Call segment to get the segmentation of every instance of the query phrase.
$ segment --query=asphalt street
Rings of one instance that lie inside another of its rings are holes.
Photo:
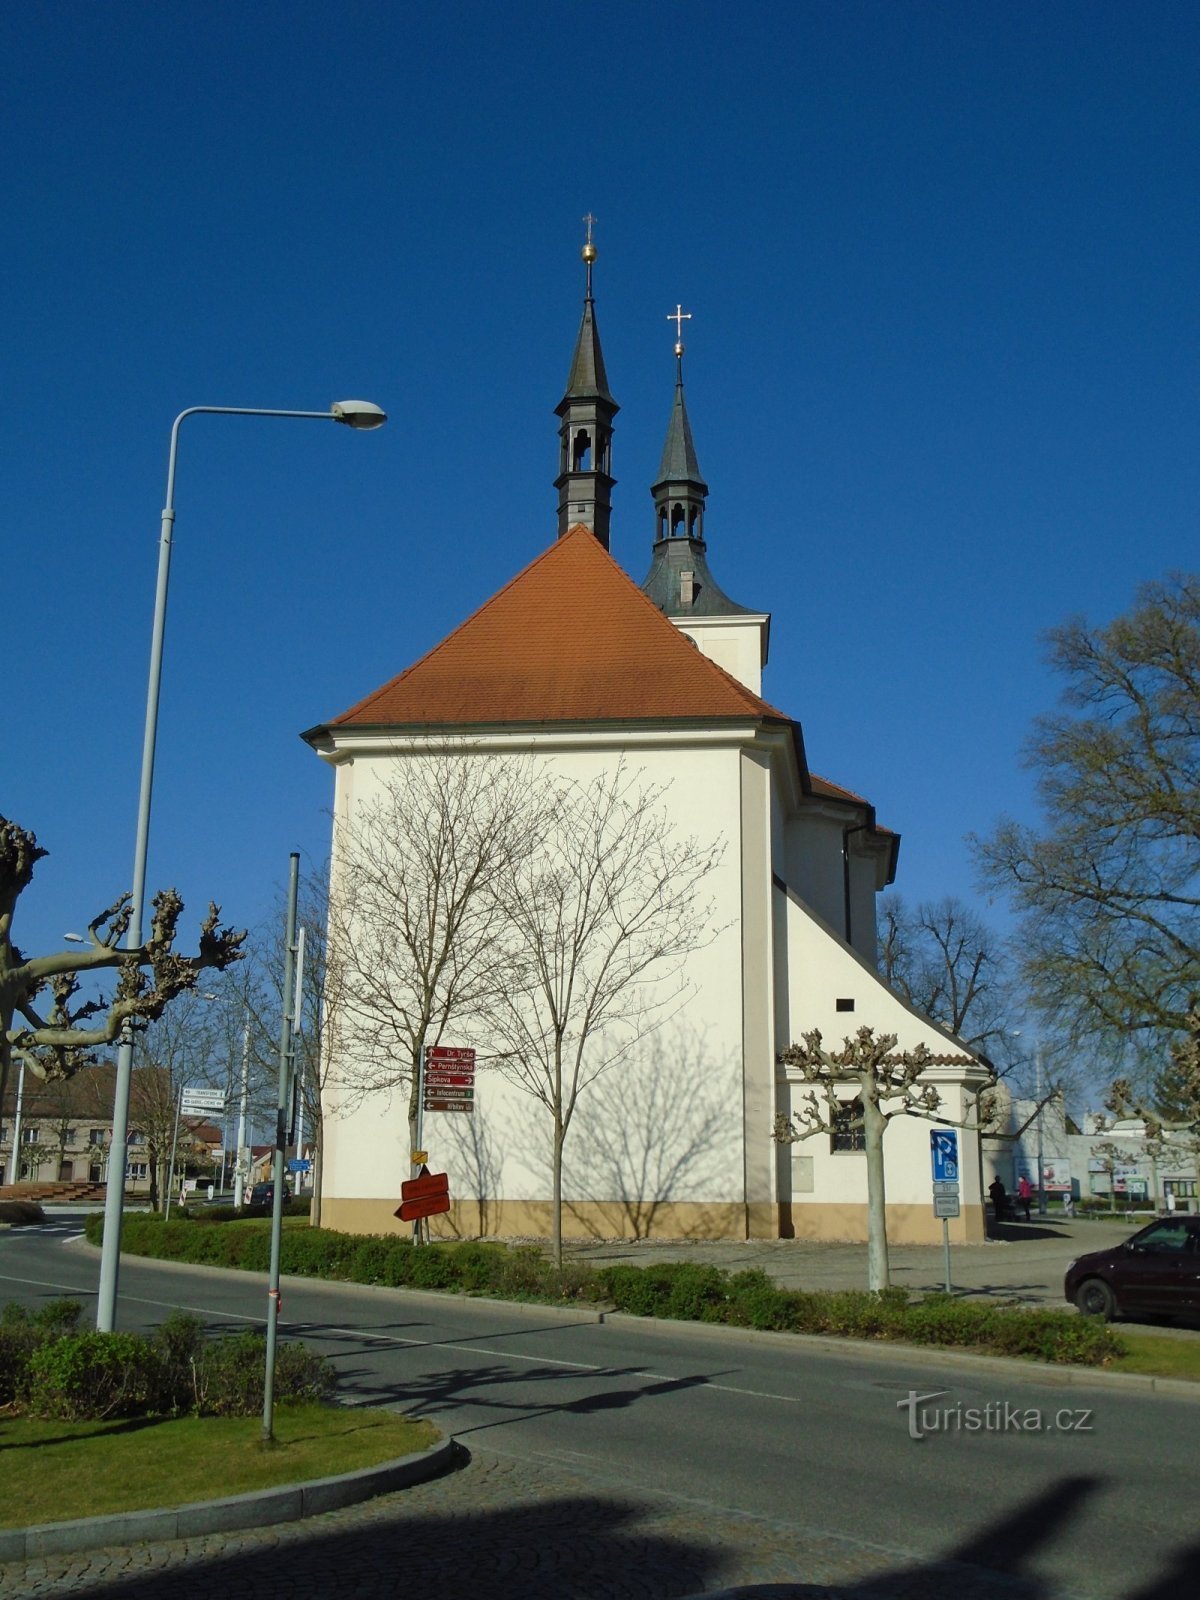
[[[431,1484],[288,1528],[0,1570],[3,1594],[153,1595],[182,1581],[189,1596],[295,1593],[298,1573],[324,1593],[511,1596],[684,1595],[746,1585],[785,1585],[789,1594],[1080,1596],[1095,1600],[1162,1600],[1198,1590],[1200,1547],[1189,1487],[1199,1403],[1103,1382],[1068,1384],[1051,1371],[861,1346],[832,1348],[786,1336],[752,1335],[386,1290],[288,1280],[281,1326],[333,1360],[346,1402],[396,1404],[431,1419],[464,1446],[461,1469]],[[244,1275],[126,1259],[121,1270],[122,1325],[149,1326],[180,1305],[218,1328],[262,1320],[266,1285]],[[92,1300],[97,1257],[74,1239],[75,1223],[0,1235],[0,1294],[32,1304],[64,1292]]]

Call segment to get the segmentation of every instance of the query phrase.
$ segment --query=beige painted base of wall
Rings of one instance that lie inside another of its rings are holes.
[[[780,1205],[780,1237],[865,1242],[867,1235],[867,1208],[865,1203],[847,1204],[794,1203]],[[933,1216],[932,1205],[888,1204],[886,1208],[887,1241],[892,1245],[941,1244],[943,1237],[942,1220]],[[965,1205],[958,1218],[949,1219],[949,1236],[952,1243],[979,1243],[986,1238],[986,1223],[983,1207]]]
[[[600,1240],[643,1238],[706,1240],[791,1238],[851,1242],[866,1242],[867,1206],[850,1204],[756,1205],[677,1203],[637,1206],[631,1203],[575,1202],[563,1207],[564,1238]],[[451,1212],[428,1219],[433,1238],[549,1238],[552,1220],[549,1202],[501,1201],[485,1203],[466,1201],[453,1204]],[[412,1225],[394,1218],[395,1201],[326,1197],[322,1203],[322,1226],[349,1233],[411,1235]],[[942,1242],[942,1221],[933,1217],[932,1206],[889,1205],[886,1212],[890,1244],[929,1244]],[[952,1242],[980,1242],[986,1235],[982,1208],[969,1206],[949,1224]]]

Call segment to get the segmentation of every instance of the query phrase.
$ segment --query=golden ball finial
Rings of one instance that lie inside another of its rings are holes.
[[[597,251],[595,246],[590,240],[582,247],[582,258],[589,266],[594,262],[597,256]]]

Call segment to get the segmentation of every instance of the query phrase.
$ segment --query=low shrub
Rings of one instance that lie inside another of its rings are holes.
[[[725,1320],[734,1325],[763,1330],[783,1331],[796,1328],[796,1292],[783,1290],[761,1269],[746,1269],[730,1277]]]
[[[36,1416],[69,1420],[99,1419],[144,1413],[157,1394],[156,1364],[152,1348],[148,1340],[129,1333],[89,1331],[46,1340],[31,1353],[28,1366],[29,1408]]]
[[[30,1362],[35,1352],[45,1344],[74,1332],[82,1312],[82,1303],[67,1299],[56,1299],[48,1302],[31,1315],[25,1308],[13,1303],[6,1304],[0,1314],[0,1405],[28,1402],[30,1390]]]
[[[197,1364],[195,1386],[195,1408],[198,1415],[223,1416],[250,1416],[259,1413],[264,1405],[266,1337],[249,1330],[206,1343]],[[326,1401],[334,1386],[333,1370],[327,1361],[298,1344],[277,1345],[273,1394],[276,1404]]]
[[[37,1201],[23,1200],[7,1200],[0,1200],[0,1224],[19,1227],[45,1222],[46,1218],[42,1207]]]

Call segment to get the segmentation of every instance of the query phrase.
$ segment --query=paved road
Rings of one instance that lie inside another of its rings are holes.
[[[178,1587],[191,1599],[276,1594],[479,1596],[479,1600],[686,1595],[737,1585],[787,1585],[789,1595],[1086,1597],[1093,1600],[1173,1600],[1200,1583],[1200,1548],[1186,1490],[1193,1467],[1197,1404],[1102,1385],[1065,1388],[1053,1374],[945,1361],[931,1354],[845,1348],[826,1354],[805,1341],[621,1320],[603,1324],[567,1313],[298,1281],[285,1288],[284,1326],[333,1358],[350,1401],[400,1403],[457,1436],[469,1454],[459,1472],[413,1491],[281,1530],[0,1569],[4,1596],[72,1594],[146,1600]],[[158,1320],[169,1305],[194,1307],[215,1327],[259,1317],[264,1286],[240,1275],[127,1260],[122,1269],[122,1314],[128,1325]],[[0,1239],[0,1292],[32,1300],[95,1287],[95,1258],[59,1236],[21,1232]],[[971,1408],[1000,1422],[1006,1403],[1026,1419],[1080,1423],[1064,1431],[968,1431],[961,1423]],[[945,1390],[924,1409],[953,1430],[910,1439],[906,1396]]]

